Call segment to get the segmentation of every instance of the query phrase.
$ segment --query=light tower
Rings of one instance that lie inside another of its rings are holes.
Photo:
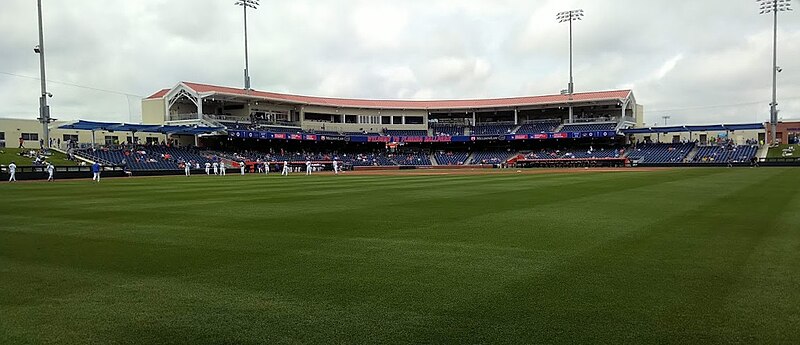
[[[45,50],[43,30],[42,2],[41,0],[37,0],[38,12],[38,24],[39,44],[34,47],[34,52],[39,54],[41,91],[39,101],[39,116],[38,120],[42,123],[43,129],[41,140],[48,146],[50,137],[49,132],[49,125],[53,120],[50,116],[50,109],[47,101],[48,97],[52,97],[52,94],[47,91],[46,84],[45,59]]]
[[[570,76],[567,91],[570,95],[574,93],[573,72],[573,31],[572,27],[573,25],[573,21],[577,21],[581,20],[584,16],[584,12],[581,8],[577,10],[575,10],[560,12],[557,15],[557,19],[559,23],[569,22],[569,62]]]
[[[251,8],[255,10],[260,5],[258,0],[239,0],[235,2],[235,5],[243,7],[244,25],[244,42],[245,58],[244,81],[244,88],[249,91],[251,88],[249,72],[249,65],[248,44],[247,21],[247,9]]]
[[[557,19],[559,23],[569,22],[569,73],[570,73],[568,86],[566,90],[561,92],[569,95],[569,99],[572,100],[572,96],[574,92],[573,69],[573,42],[572,27],[573,21],[582,20],[585,12],[581,9],[566,11],[557,13]],[[573,108],[570,103],[568,110],[569,110],[568,121],[569,123],[573,123],[574,119]]]
[[[777,144],[777,124],[778,120],[777,99],[777,74],[783,70],[777,65],[777,34],[778,12],[792,11],[791,6],[791,0],[756,0],[759,5],[760,14],[773,14],[773,62],[772,75],[773,79],[772,84],[772,100],[770,104],[770,120],[772,136],[771,139],[771,145]]]

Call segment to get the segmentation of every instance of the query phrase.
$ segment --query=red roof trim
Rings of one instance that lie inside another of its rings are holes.
[[[183,82],[186,86],[199,93],[214,93],[262,98],[269,100],[301,104],[350,108],[403,109],[462,109],[506,107],[557,104],[574,102],[607,101],[627,98],[632,90],[621,90],[579,93],[573,94],[570,99],[570,95],[551,95],[485,99],[459,100],[378,100],[335,98],[284,94],[252,90],[248,91],[243,89],[188,82]]]
[[[171,90],[169,89],[163,89],[159,91],[146,98],[147,99],[153,99],[162,98]]]

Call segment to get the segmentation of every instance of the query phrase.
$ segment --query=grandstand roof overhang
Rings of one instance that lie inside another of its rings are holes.
[[[98,122],[79,120],[79,121],[57,127],[60,129],[78,130],[99,131],[109,131],[155,133],[185,135],[190,135],[211,134],[223,130],[223,128],[194,126],[172,126],[150,125],[130,124],[120,123]]]
[[[158,91],[147,99],[169,98],[183,92],[190,92],[195,98],[243,102],[258,101],[297,106],[316,106],[342,108],[410,110],[445,111],[492,109],[538,108],[565,106],[587,106],[595,104],[635,104],[635,99],[631,90],[619,90],[577,93],[570,95],[551,95],[482,99],[440,100],[381,100],[338,98],[296,95],[235,88],[188,82],[181,82],[171,89]]]
[[[765,128],[764,124],[758,123],[752,124],[721,124],[717,125],[679,126],[661,127],[639,128],[625,129],[621,130],[622,133],[627,135],[634,134],[646,134],[669,133],[694,132],[732,131],[749,130],[764,130]]]

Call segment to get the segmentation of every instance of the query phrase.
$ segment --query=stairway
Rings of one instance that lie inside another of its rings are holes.
[[[769,145],[762,145],[759,149],[756,154],[756,158],[763,159],[767,158],[768,153],[770,148]]]
[[[687,155],[684,160],[684,162],[692,162],[696,156],[699,151],[700,147],[696,145],[692,147],[692,149]]]
[[[435,158],[435,154],[431,153],[429,154],[428,155],[432,166],[437,166],[439,165]]]
[[[464,164],[467,165],[468,165],[472,164],[472,160],[474,159],[475,154],[474,152],[470,152]]]

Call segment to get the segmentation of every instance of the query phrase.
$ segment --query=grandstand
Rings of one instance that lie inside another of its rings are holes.
[[[710,146],[700,147],[694,157],[694,162],[705,163],[725,163],[750,162],[756,155],[759,146],[749,145],[732,145],[730,146]]]
[[[557,131],[555,130],[562,124],[558,121],[543,121],[545,122],[529,123],[524,124],[514,133],[519,134],[534,134],[549,133]]]
[[[387,130],[386,129],[385,134],[389,136],[403,136],[420,137],[424,137],[428,135],[428,131],[426,130]]]
[[[440,151],[435,154],[435,159],[438,165],[445,166],[460,166],[465,165],[469,156],[469,152],[464,152]]]
[[[586,124],[566,124],[561,128],[560,132],[591,132],[610,131],[614,131],[618,125],[617,123],[588,123]]]
[[[267,132],[292,134],[313,133],[332,135],[348,133],[378,133],[390,136],[455,136],[470,135],[485,136],[515,134],[518,128],[524,131],[519,134],[553,132],[558,125],[575,123],[579,116],[581,122],[613,121],[618,127],[634,127],[643,115],[643,107],[638,105],[631,90],[623,90],[577,93],[573,95],[554,95],[466,100],[445,100],[423,101],[346,99],[293,95],[186,82],[181,82],[171,88],[159,91],[142,101],[144,123],[208,126],[222,126],[234,130],[262,130]],[[541,125],[527,125],[544,121]]]
[[[659,164],[668,163],[682,163],[693,149],[694,147],[694,143],[679,143],[675,144],[644,144],[637,147],[629,153],[628,158],[639,163]]]
[[[482,124],[471,127],[471,134],[479,136],[484,135],[498,135],[513,134],[513,130],[518,126],[514,124]]]
[[[501,164],[507,162],[516,153],[503,150],[493,150],[489,151],[480,151],[473,153],[472,157],[469,163],[472,164]]]
[[[461,136],[465,135],[465,126],[461,125],[449,124],[445,124],[431,123],[430,127],[434,136]]]
[[[126,166],[135,171],[170,170],[183,170],[182,164],[189,164],[193,167],[199,165],[203,165],[207,162],[212,163],[219,160],[216,156],[210,155],[203,155],[199,151],[192,149],[185,149],[155,145],[149,145],[124,148],[113,148],[105,147],[98,149],[81,149],[74,152],[75,155],[91,161],[96,161],[105,165],[116,166]]]
[[[488,99],[422,101],[345,99],[292,95],[183,82],[169,89],[163,89],[142,101],[144,124],[103,123],[84,121],[59,125],[54,131],[71,130],[92,132],[92,143],[78,143],[75,155],[87,161],[97,161],[107,165],[124,165],[134,171],[179,171],[182,164],[203,164],[221,157],[242,158],[249,162],[303,162],[307,159],[327,165],[335,158],[349,167],[362,167],[506,165],[513,164],[516,156],[528,160],[563,160],[622,159],[638,165],[696,164],[730,162],[743,163],[764,155],[758,144],[763,138],[764,124],[654,127],[642,127],[644,112],[630,90],[590,92],[567,95],[552,95]],[[146,137],[148,143],[159,143],[142,150],[137,133],[157,133],[164,137]],[[725,141],[728,148],[708,147]],[[103,140],[95,142],[95,134],[100,134]]]

